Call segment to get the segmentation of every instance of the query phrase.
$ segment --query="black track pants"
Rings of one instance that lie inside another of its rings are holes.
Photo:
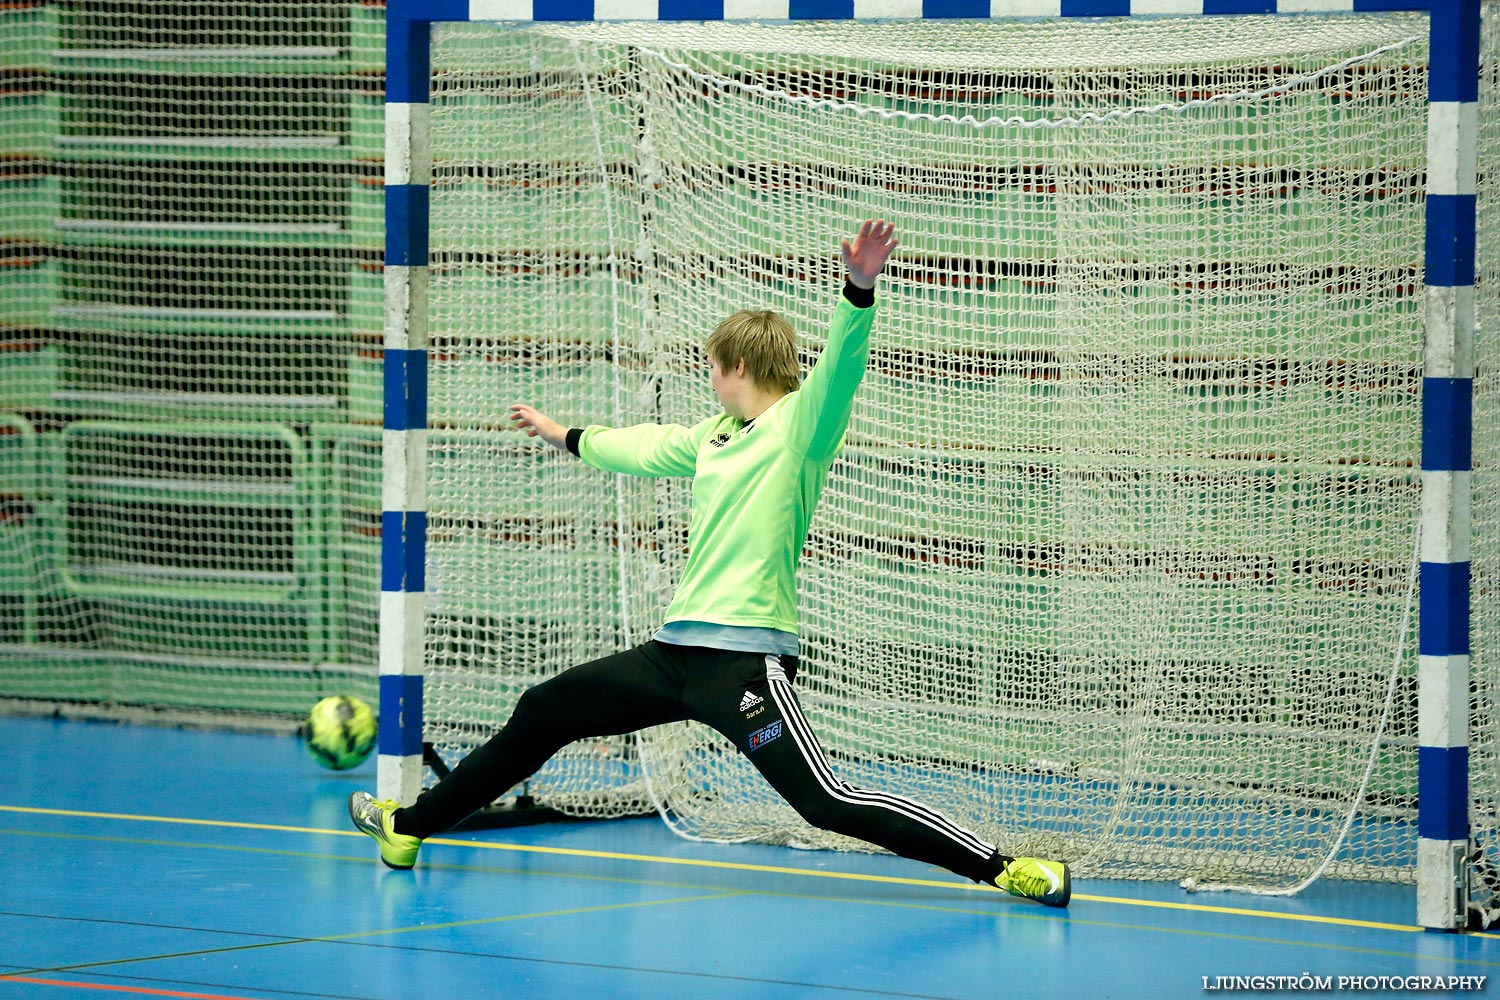
[[[733,742],[771,784],[811,825],[879,845],[901,856],[943,867],[975,881],[991,882],[1005,859],[989,844],[932,809],[904,797],[852,787],[835,776],[799,706],[792,685],[798,658],[651,642],[573,668],[523,693],[508,723],[497,735],[463,759],[448,776],[395,815],[396,832],[426,838],[448,829],[532,775],[561,748],[579,739],[618,734],[689,719],[707,724]]]

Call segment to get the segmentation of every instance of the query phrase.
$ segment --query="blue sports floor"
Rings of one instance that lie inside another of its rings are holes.
[[[1500,993],[1500,935],[1444,935],[1415,928],[1413,889],[1323,882],[1294,900],[1187,894],[1174,885],[1078,880],[1070,910],[1045,909],[897,858],[684,842],[653,820],[558,824],[456,835],[429,841],[415,872],[386,872],[368,840],[349,829],[343,803],[350,790],[373,787],[373,761],[343,776],[319,769],[291,737],[185,731],[96,723],[0,718],[0,745],[11,747],[0,784],[0,997],[39,1000],[112,996],[398,1000],[529,998],[1202,997],[1228,993],[1218,977],[1327,977],[1329,995],[1456,995],[1448,977],[1485,977],[1483,993]],[[1339,989],[1339,978],[1400,977],[1401,990]]]

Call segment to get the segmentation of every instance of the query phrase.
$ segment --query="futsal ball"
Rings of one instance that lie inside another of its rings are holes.
[[[332,770],[345,770],[355,767],[367,758],[375,744],[377,733],[377,721],[369,705],[360,699],[347,696],[330,696],[319,701],[313,708],[302,730],[304,743],[315,760],[321,765]]]

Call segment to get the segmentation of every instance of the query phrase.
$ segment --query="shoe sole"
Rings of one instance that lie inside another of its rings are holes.
[[[1047,903],[1046,905],[1062,908],[1068,907],[1071,899],[1071,869],[1067,864],[1063,864],[1063,877],[1062,882],[1061,897],[1059,901]]]

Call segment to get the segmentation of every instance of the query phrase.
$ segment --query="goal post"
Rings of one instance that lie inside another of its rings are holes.
[[[1471,532],[1477,188],[1478,113],[1481,25],[1479,0],[1464,0],[1431,8],[1431,52],[1449,54],[1451,61],[1431,60],[1429,90],[1425,265],[1426,296],[1422,428],[1421,617],[1419,647],[1418,920],[1423,926],[1442,930],[1467,926],[1472,843],[1469,818]]]
[[[714,316],[759,304],[785,311],[815,348],[836,288],[836,232],[866,214],[902,221],[866,387],[803,562],[805,689],[839,767],[857,779],[909,787],[1004,843],[1078,859],[1089,873],[1291,888],[1321,873],[1417,881],[1418,922],[1434,930],[1466,927],[1475,870],[1471,762],[1500,774],[1500,762],[1471,738],[1470,712],[1489,713],[1489,680],[1471,676],[1471,573],[1481,21],[1479,0],[1336,2],[765,0],[391,0],[387,12],[384,486],[382,524],[379,794],[409,803],[422,789],[424,740],[462,748],[499,723],[519,690],[555,669],[648,637],[682,555],[680,484],[612,481],[542,455],[503,425],[504,404],[528,401],[572,422],[693,421],[707,402],[697,352]],[[570,812],[608,815],[613,799],[650,802],[684,835],[827,845],[747,783],[710,733],[672,727],[568,750],[545,783]],[[891,40],[886,32],[936,33],[963,22],[1034,30],[1028,49],[1059,53],[985,68],[996,38]],[[1225,25],[1249,16],[1266,39],[1231,53],[1217,27],[1176,41],[1183,63],[1147,55],[1157,17]],[[1119,19],[1124,56],[1062,69],[1074,25],[1105,31]],[[1306,40],[1362,12],[1392,21],[1325,44]],[[694,41],[645,29],[699,21]]]

